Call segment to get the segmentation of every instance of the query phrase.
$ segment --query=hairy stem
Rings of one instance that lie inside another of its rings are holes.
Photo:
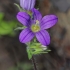
[[[34,56],[32,56],[32,61],[34,68],[34,70],[37,70],[37,68]]]

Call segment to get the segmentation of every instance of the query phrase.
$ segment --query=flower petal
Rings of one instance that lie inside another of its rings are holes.
[[[38,20],[41,21],[42,17],[41,13],[36,9],[35,8],[33,9],[32,10],[34,18],[34,20]]]
[[[34,32],[33,34],[32,31],[29,29],[28,28],[24,29],[21,33],[20,32],[19,39],[21,43],[26,43],[30,41],[34,36]]]
[[[58,19],[57,16],[53,15],[46,15],[48,16],[44,16],[42,19],[41,24],[41,29],[47,29],[53,26],[57,23]]]
[[[17,17],[18,21],[22,23],[23,25],[28,26],[29,25],[30,17],[27,13],[23,12],[19,12],[17,15]]]
[[[49,34],[46,30],[42,30],[42,31],[36,33],[36,36],[38,40],[41,44],[45,45],[45,46],[50,44],[50,38]]]
[[[24,9],[23,5],[24,5],[25,0],[20,0],[20,6]]]
[[[23,9],[28,10],[30,10],[34,8],[35,4],[35,0],[20,0],[20,5]]]

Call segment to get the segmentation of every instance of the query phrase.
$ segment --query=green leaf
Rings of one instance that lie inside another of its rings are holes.
[[[17,7],[21,12],[23,10],[21,8],[18,4],[14,3],[15,7],[16,5]]]
[[[48,49],[45,51],[49,52],[52,51]]]
[[[31,59],[32,58],[32,54],[30,49],[29,48],[28,46],[27,48],[28,58]]]
[[[0,22],[1,22],[4,16],[4,13],[0,13]]]
[[[18,24],[13,21],[5,22],[7,21],[2,21],[0,24],[0,35],[8,35],[6,34],[10,35],[14,35],[15,34],[14,31],[14,27],[15,29],[17,25]]]
[[[0,28],[0,35],[5,35],[11,32],[11,29],[5,29],[1,27]]]
[[[25,29],[25,26],[21,27],[18,27],[13,30],[20,30]]]
[[[20,11],[26,12],[26,10],[22,9],[18,4],[14,3],[15,7],[16,5],[17,7]]]
[[[10,25],[5,22],[2,22],[0,25],[0,35],[5,35],[13,31],[12,30],[12,29]]]

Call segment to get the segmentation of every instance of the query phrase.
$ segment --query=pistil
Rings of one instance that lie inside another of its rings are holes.
[[[31,26],[31,30],[34,32],[36,32],[40,31],[39,21],[37,20],[36,19],[36,23]]]

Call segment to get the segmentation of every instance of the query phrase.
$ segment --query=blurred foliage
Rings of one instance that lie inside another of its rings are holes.
[[[31,70],[32,69],[32,65],[29,63],[20,63],[19,66],[16,66],[9,69],[10,70]]]
[[[16,33],[14,29],[20,24],[15,20],[10,21],[6,21],[2,18],[4,18],[4,13],[0,13],[0,36],[5,35],[14,36]]]

